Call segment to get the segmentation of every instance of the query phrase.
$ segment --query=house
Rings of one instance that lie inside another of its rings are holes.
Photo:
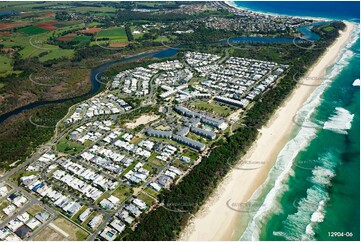
[[[100,213],[99,215],[95,216],[88,224],[90,227],[91,228],[94,230],[95,229],[101,224],[103,217]]]
[[[36,216],[35,214],[35,218],[39,220],[39,221],[43,223],[47,221],[49,219],[50,215],[49,213],[44,211],[45,212],[39,212]]]
[[[119,199],[116,197],[112,195],[107,199],[110,201],[110,202],[116,206],[117,205],[120,203],[120,199]]]
[[[115,229],[120,233],[122,233],[124,231],[125,227],[125,226],[120,220],[116,219],[115,219],[110,223],[111,227],[113,227]]]
[[[160,138],[166,138],[171,139],[173,134],[172,133],[171,131],[167,131],[155,130],[151,128],[149,128],[146,132],[147,135]]]
[[[211,139],[212,139],[212,140],[216,138],[216,133],[212,131],[210,131],[203,129],[193,126],[192,126],[190,130],[194,133],[206,138]]]
[[[189,132],[190,128],[189,130],[189,127],[183,127],[183,128],[179,130],[176,134],[180,136],[186,136]]]
[[[208,116],[204,117],[202,117],[201,121],[202,123],[210,125],[215,127],[221,130],[225,130],[228,126],[228,125],[224,120],[210,117]]]
[[[99,236],[107,241],[114,241],[116,237],[117,233],[117,231],[116,230],[111,228],[107,226],[102,232]]]
[[[24,223],[17,219],[14,219],[10,221],[7,225],[7,226],[10,230],[14,232],[24,224]]]
[[[122,212],[118,214],[118,218],[120,218],[120,219],[128,224],[131,224],[134,220],[134,218],[130,216],[128,211],[127,210],[123,210]]]
[[[31,229],[25,225],[23,225],[15,231],[15,234],[22,239],[28,236],[28,235],[31,231]]]
[[[133,204],[129,204],[124,208],[128,211],[136,217],[136,218],[140,216],[142,212]]]
[[[80,217],[78,217],[81,222],[84,222],[90,215],[92,211],[92,210],[91,208],[87,208],[83,213],[78,216]]]
[[[63,210],[71,215],[75,214],[76,213],[80,210],[81,206],[80,204],[74,201],[72,202],[71,202],[64,207]]]
[[[173,135],[173,140],[177,141],[183,144],[190,146],[190,147],[195,149],[199,151],[201,151],[205,149],[205,144],[202,143],[186,137],[175,135]]]
[[[157,179],[157,182],[160,186],[164,188],[164,187],[168,187],[173,180],[168,176],[163,175],[161,176]]]
[[[191,160],[192,159],[186,156],[181,156],[180,159],[180,161],[187,163],[190,163]]]
[[[148,185],[153,189],[158,192],[162,189],[161,188],[157,183],[153,182]]]
[[[11,231],[9,229],[1,228],[0,229],[0,240],[4,241],[4,240],[7,236],[11,234]]]
[[[3,209],[3,211],[6,215],[10,215],[12,213],[16,210],[16,207],[12,204],[10,204],[10,205]]]
[[[114,204],[107,199],[103,199],[100,203],[100,206],[101,204],[102,208],[107,209],[112,209],[114,208]]]
[[[26,212],[24,212],[24,213],[18,216],[17,219],[18,219],[24,223],[25,223],[30,219],[30,215]]]
[[[134,204],[139,208],[142,210],[145,210],[147,207],[146,203],[140,199],[137,198],[132,201],[133,203]]]
[[[31,230],[33,230],[39,226],[40,225],[42,224],[35,218],[31,218],[26,224]]]

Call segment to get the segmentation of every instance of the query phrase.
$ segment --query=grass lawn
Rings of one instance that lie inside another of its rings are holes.
[[[80,223],[80,220],[78,220],[79,215],[80,215],[89,207],[85,205],[78,211],[78,212],[71,217],[71,220],[75,222]]]
[[[146,187],[144,190],[145,192],[155,197],[157,197],[158,196],[158,192],[153,189],[149,187]]]
[[[191,104],[197,109],[202,110],[206,110],[213,113],[214,114],[220,116],[228,116],[232,111],[231,109],[225,106],[222,106],[215,103],[210,103],[203,101],[198,101]]]
[[[56,145],[56,147],[57,151],[73,155],[75,155],[79,153],[85,149],[86,147],[86,146],[77,142],[71,141],[63,137]]]
[[[153,169],[155,169],[150,165],[148,164],[144,164],[143,167],[145,169],[152,173],[153,173]]]
[[[187,150],[183,152],[182,156],[186,156],[190,158],[194,161],[198,159],[199,155],[196,153],[192,151],[188,150]]]
[[[148,195],[142,192],[140,192],[137,197],[138,198],[142,200],[146,203],[148,207],[154,202],[154,199],[152,198]]]
[[[139,136],[136,136],[129,142],[133,144],[138,144],[143,138]]]
[[[109,16],[114,17],[115,15],[115,13],[95,13],[94,16]]]
[[[37,171],[26,171],[26,167],[22,169],[20,169],[20,170],[9,177],[9,180],[13,182],[18,185],[20,185],[20,177],[24,176],[28,176],[38,174],[41,172]]]
[[[165,42],[169,41],[169,38],[165,36],[160,36],[158,37],[152,41],[156,42]]]
[[[11,204],[11,202],[6,199],[3,199],[0,203],[0,210],[2,210]]]
[[[19,32],[31,35],[45,33],[49,31],[42,28],[35,26],[28,26],[26,27],[21,28],[17,31]]]
[[[95,204],[99,204],[103,199],[106,199],[110,197],[110,193],[107,191],[103,193],[95,202]]]
[[[151,153],[153,154],[149,157],[148,162],[156,166],[160,166],[161,167],[165,165],[165,162],[156,158],[156,156],[160,155],[159,154],[154,152],[155,153]]]
[[[172,161],[172,165],[176,167],[182,169],[180,170],[185,170],[189,169],[190,166],[193,162],[192,161],[188,164],[179,160],[178,158],[177,161],[176,159],[173,163]]]
[[[192,79],[190,79],[189,84],[191,85],[193,84],[197,84],[201,81],[205,79],[201,77],[192,77]]]
[[[150,158],[148,162],[154,165],[160,167],[162,167],[167,163],[159,159],[155,158],[152,159],[151,160]]]
[[[135,167],[135,166],[138,162],[139,161],[135,161],[129,166],[121,173],[119,177],[122,177],[123,176]]]
[[[128,198],[128,197],[132,195],[132,189],[131,189],[128,187],[121,184],[117,189],[112,192],[112,195],[120,199],[122,203],[124,201]]]
[[[99,212],[93,211],[89,217],[82,223],[82,226],[90,231],[94,231],[88,226],[88,224],[95,216],[99,215]]]
[[[59,217],[53,222],[54,224],[65,232],[69,234],[68,238],[66,239],[71,240],[81,241],[86,240],[86,238],[90,235],[87,232],[75,225],[69,221],[62,217]]]
[[[138,33],[140,34],[133,34],[134,39],[137,40],[143,37],[144,34],[142,33]]]
[[[42,206],[38,205],[34,205],[30,207],[27,211],[30,215],[34,216],[38,213],[44,211],[44,208]]]
[[[186,137],[188,137],[189,138],[203,143],[206,144],[208,143],[208,141],[205,137],[204,139],[203,137],[198,135],[191,132],[189,132]]]

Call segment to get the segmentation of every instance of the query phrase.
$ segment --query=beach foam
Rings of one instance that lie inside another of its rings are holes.
[[[328,200],[329,200],[328,187],[331,183],[331,179],[335,176],[335,167],[339,164],[337,156],[329,151],[321,156],[320,163],[323,165],[315,167],[311,174],[313,174],[310,180],[313,185],[307,189],[307,196],[301,199],[297,206],[297,212],[293,214],[288,215],[286,220],[284,222],[284,231],[278,231],[280,235],[287,235],[287,237],[281,236],[289,240],[314,240],[315,228],[317,228],[317,224],[323,222],[325,215],[325,207]]]

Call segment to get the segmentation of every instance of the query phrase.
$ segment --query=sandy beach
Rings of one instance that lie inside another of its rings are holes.
[[[291,134],[291,130],[295,125],[292,118],[302,106],[317,86],[298,85],[289,97],[284,101],[282,106],[277,110],[266,126],[262,128],[256,141],[248,152],[242,159],[242,161],[258,161],[251,164],[245,164],[241,167],[257,168],[255,169],[232,169],[196,215],[192,218],[180,236],[180,240],[237,240],[240,238],[235,238],[235,233],[238,227],[241,213],[231,209],[226,205],[229,200],[239,203],[243,203],[247,202],[260,185],[264,182],[278,155],[289,139]],[[325,52],[304,76],[308,84],[316,85],[321,82],[327,67],[334,63],[341,49],[350,38],[354,25],[345,21],[346,28],[339,37]]]

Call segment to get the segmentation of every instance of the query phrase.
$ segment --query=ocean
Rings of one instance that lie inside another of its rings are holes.
[[[234,3],[238,6],[244,8],[255,11],[266,13],[271,13],[292,16],[310,17],[325,18],[335,20],[347,20],[357,22],[359,22],[360,18],[360,12],[359,14],[360,5],[360,1],[245,1],[239,2],[235,1]]]
[[[360,86],[353,86],[353,82],[360,77],[360,32],[359,24],[350,41],[340,53],[335,63],[327,69],[327,73],[322,85],[318,86],[294,119],[296,125],[292,132],[291,138],[281,152],[265,183],[256,191],[251,200],[254,212],[241,217],[240,240],[360,240]],[[332,19],[342,19],[359,22],[359,6],[352,8],[355,3],[327,2],[327,14],[324,3],[306,2],[297,3],[293,2],[241,2],[236,4],[258,11],[302,16],[325,17]]]

